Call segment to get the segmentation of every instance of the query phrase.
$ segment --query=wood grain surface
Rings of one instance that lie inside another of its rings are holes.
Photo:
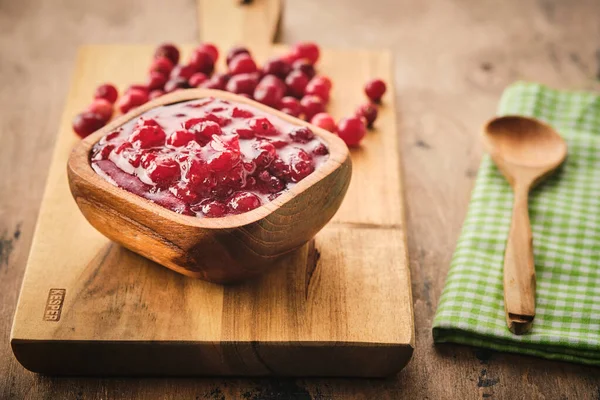
[[[0,160],[0,327],[0,399],[108,399],[131,398],[156,399],[392,399],[403,398],[426,399],[600,399],[599,369],[454,345],[432,346],[431,323],[466,209],[481,154],[478,132],[482,123],[494,114],[503,87],[517,79],[534,80],[565,89],[600,90],[600,25],[596,22],[600,7],[597,0],[547,1],[432,0],[425,3],[407,0],[349,1],[287,0],[280,39],[287,44],[303,39],[316,40],[328,47],[378,47],[394,50],[398,127],[406,191],[408,239],[414,300],[417,347],[411,363],[396,377],[384,380],[312,379],[138,379],[55,378],[36,375],[23,369],[13,356],[7,339],[37,216],[77,48],[79,44],[104,42],[157,43],[166,39],[189,43],[198,37],[194,3],[188,0],[108,2],[70,0],[60,3],[27,0],[18,2],[0,1],[0,47],[4,51],[0,63],[0,135],[3,142]]]
[[[341,213],[315,237],[315,241],[267,266],[256,264],[256,268],[271,268],[271,273],[242,285],[220,286],[177,275],[112,243],[93,229],[76,209],[67,180],[66,159],[77,141],[69,122],[85,106],[95,86],[109,78],[122,90],[132,80],[143,78],[143,68],[121,68],[121,59],[133,66],[142,65],[152,58],[153,46],[109,45],[84,47],[79,54],[42,205],[13,327],[12,344],[19,361],[36,372],[67,374],[239,375],[345,376],[376,377],[392,375],[405,366],[413,352],[414,330],[402,205],[399,180],[385,184],[398,190],[370,193],[374,206],[395,202],[399,213],[386,215],[386,221],[368,223],[372,208],[362,207]],[[321,213],[301,207],[302,193],[264,219],[229,235],[228,230],[206,250],[215,260],[213,279],[219,278],[217,272],[235,265],[217,250],[227,237],[241,244],[231,251],[236,257],[252,261],[251,253],[269,254],[272,248],[260,249],[260,243],[270,240],[297,248],[297,239],[289,235],[271,239],[259,232],[263,227],[289,233],[287,218],[295,213],[306,214],[292,224],[306,232],[302,243],[315,235],[313,227],[326,222],[326,203],[336,209],[342,196],[327,200],[326,193],[345,192],[349,180],[348,149],[330,134],[321,133],[331,148],[331,161],[323,165],[321,179],[318,171],[305,179],[322,195],[309,200]],[[185,248],[185,241],[193,239],[195,228],[212,222],[179,216],[159,207],[139,207],[128,211],[122,199],[134,196],[104,183],[113,195],[98,201],[96,193],[78,184],[77,197],[94,226],[112,238],[126,240],[127,246],[160,262],[179,257],[174,249],[164,246],[155,254],[146,248],[160,245],[159,238],[174,235],[169,241]],[[323,51],[322,73],[338,77],[329,108],[334,116],[362,101],[360,90],[352,92],[353,83],[379,75],[391,82],[390,57],[386,52]],[[397,145],[386,151],[385,142],[395,142],[395,116],[389,103],[381,112],[376,126],[359,150],[352,152],[356,169],[399,171]],[[48,295],[53,288],[67,289],[59,321],[41,320]],[[382,176],[373,175],[368,179],[352,180],[346,197],[358,204]],[[117,208],[127,216],[114,223],[95,209]],[[97,138],[91,137],[71,154],[87,162],[87,149]],[[157,234],[141,233],[133,218],[145,218]],[[81,160],[74,179],[100,179],[90,170],[81,168]],[[355,66],[353,74],[341,74],[351,57]],[[176,93],[174,97],[192,96],[194,91]],[[252,212],[263,213],[277,201]],[[185,58],[194,46],[182,46]],[[257,60],[264,60],[268,54],[256,53]],[[245,215],[229,217],[231,223]],[[168,226],[169,221],[178,223],[179,227]]]

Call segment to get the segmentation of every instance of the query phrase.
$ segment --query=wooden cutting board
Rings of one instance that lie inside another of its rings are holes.
[[[369,133],[362,147],[353,151],[353,177],[346,199],[334,219],[309,244],[287,256],[271,273],[251,282],[233,286],[221,286],[181,276],[109,241],[87,223],[70,195],[66,174],[66,160],[77,139],[71,128],[71,118],[89,103],[95,86],[105,81],[115,82],[121,90],[133,82],[143,81],[154,45],[94,45],[81,48],[75,66],[73,80],[61,124],[13,326],[11,342],[16,358],[29,370],[48,374],[177,375],[385,376],[396,373],[410,360],[414,345],[414,327],[393,94],[386,94],[375,129]],[[381,77],[393,88],[390,53],[379,51],[344,51],[324,50],[317,69],[333,78],[334,86],[329,111],[337,118],[349,114],[365,100],[361,85],[371,77]],[[261,62],[269,55],[285,50],[281,47],[260,45],[249,44]],[[266,14],[273,24],[280,18],[271,11]],[[194,46],[182,46],[184,58]],[[273,0],[255,5],[273,7]],[[230,37],[222,43],[233,43]]]

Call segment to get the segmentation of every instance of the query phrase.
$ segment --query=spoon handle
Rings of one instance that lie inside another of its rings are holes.
[[[535,314],[535,295],[536,285],[531,228],[528,210],[528,195],[529,187],[525,185],[515,185],[514,192],[514,204],[511,225],[504,258],[504,299],[506,316],[508,327],[513,334],[523,334],[530,330]]]

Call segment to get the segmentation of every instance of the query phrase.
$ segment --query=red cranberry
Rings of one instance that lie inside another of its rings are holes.
[[[318,155],[325,155],[329,154],[329,150],[327,148],[323,143],[319,143],[313,150],[313,154]]]
[[[264,170],[258,174],[258,179],[262,182],[262,186],[267,193],[276,193],[282,191],[285,187],[285,183],[278,178],[272,175],[268,171]]]
[[[125,90],[125,94],[132,91],[139,91],[144,92],[147,94],[149,94],[149,90],[147,86],[148,85],[138,84],[132,84]]]
[[[301,110],[301,106],[299,101],[295,98],[290,96],[286,96],[281,99],[279,109],[289,115],[296,117],[300,116]]]
[[[212,89],[225,90],[225,87],[230,78],[231,77],[227,74],[215,74],[209,79],[201,84],[200,85],[201,88]]]
[[[285,79],[291,70],[291,65],[282,59],[280,58],[275,58],[267,61],[263,66],[262,70],[265,75],[270,75],[268,74],[274,75],[281,79]]]
[[[177,78],[181,78],[187,80],[191,79],[190,78],[196,71],[193,66],[188,65],[184,66],[180,65],[176,65],[171,72],[170,77],[172,79]]]
[[[101,98],[106,100],[112,104],[114,104],[118,96],[118,92],[115,86],[111,84],[106,83],[101,85],[97,87],[94,94],[94,98]]]
[[[157,90],[162,90],[164,86],[168,79],[168,76],[162,73],[158,72],[151,72],[148,81],[147,85],[150,91]]]
[[[159,72],[160,73],[168,76],[170,74],[174,67],[173,63],[167,58],[165,57],[159,57],[155,59],[154,59],[151,65],[149,73],[155,72]]]
[[[297,70],[302,72],[307,76],[312,79],[316,74],[315,68],[314,67],[308,60],[303,58],[303,59],[296,60],[292,65],[292,70]]]
[[[337,130],[338,134],[343,141],[349,146],[357,146],[364,137],[366,132],[365,125],[362,118],[354,117],[344,118],[339,121]]]
[[[218,201],[209,201],[202,204],[200,209],[203,214],[207,217],[221,217],[225,215],[227,211],[227,207],[222,203]]]
[[[171,61],[173,65],[177,65],[179,61],[180,54],[178,49],[174,44],[166,43],[159,46],[155,51],[154,58],[165,57]]]
[[[237,46],[230,49],[226,57],[226,64],[229,65],[233,58],[241,54],[246,54],[250,55],[250,53],[247,48],[241,46]]]
[[[276,155],[276,149],[274,145],[270,143],[265,141],[253,143],[252,147],[256,156],[252,160],[257,168],[265,168],[275,159]]]
[[[297,70],[294,70],[286,77],[285,82],[288,87],[288,91],[290,95],[299,98],[303,96],[305,92],[305,89],[310,79],[302,72]]]
[[[213,61],[213,63],[216,63],[218,59],[219,53],[218,49],[214,44],[208,43],[203,43],[197,47],[196,50],[198,51],[202,51],[208,53],[211,57]]]
[[[200,50],[196,50],[192,52],[190,59],[189,64],[196,72],[201,72],[207,75],[213,74],[214,66],[214,61],[212,56],[208,53]]]
[[[149,99],[148,93],[140,90],[132,90],[127,92],[122,96],[118,100],[116,105],[122,114],[126,113],[132,109],[146,103]]]
[[[150,92],[149,96],[149,100],[153,100],[159,97],[160,97],[166,93],[162,90],[154,90]]]
[[[188,144],[188,143],[196,138],[195,134],[189,131],[185,130],[177,130],[170,135],[167,139],[167,144],[173,146],[178,147],[182,147]]]
[[[310,81],[313,82],[315,84],[321,84],[326,86],[329,91],[330,91],[332,87],[332,83],[330,79],[327,77],[322,75],[320,76],[316,76]]]
[[[313,139],[314,138],[314,134],[312,130],[310,128],[306,127],[299,127],[292,129],[292,130],[289,134],[290,138],[295,142],[301,143],[305,143]]]
[[[190,87],[190,86],[187,80],[182,78],[171,78],[170,80],[166,82],[164,86],[164,90],[166,93],[170,93],[175,91],[179,89],[185,89]]]
[[[306,120],[310,121],[315,114],[321,113],[325,111],[325,103],[320,97],[312,95],[307,95],[302,98],[300,102],[302,110]]]
[[[249,192],[239,192],[234,195],[229,201],[228,206],[230,210],[234,213],[241,213],[249,211],[258,208],[261,204],[261,202],[257,195]]]
[[[76,115],[72,122],[73,128],[76,134],[83,138],[84,138],[101,128],[105,125],[106,121],[104,118],[99,115],[92,112],[87,111]]]
[[[256,64],[249,54],[241,54],[234,57],[229,64],[229,72],[233,75],[256,72],[257,68]]]
[[[266,75],[260,82],[256,88],[254,92],[254,99],[262,103],[271,107],[275,107],[279,106],[279,104],[285,93],[286,88],[284,83],[278,78],[272,75]]]
[[[290,170],[290,177],[293,182],[297,182],[303,179],[307,176],[314,171],[314,167],[311,156],[303,150],[301,149],[294,148],[292,152],[288,155]]]
[[[180,178],[180,173],[181,173],[179,165],[176,161],[170,158],[157,158],[155,160],[151,161],[146,169],[149,177],[157,186],[163,188]]]
[[[334,119],[328,114],[323,112],[317,114],[313,116],[311,120],[311,124],[315,125],[330,132],[335,132],[336,126]]]
[[[302,42],[294,45],[291,52],[296,60],[297,59],[306,58],[311,64],[315,64],[318,60],[320,55],[320,51],[318,46],[314,43],[308,42]]]
[[[89,107],[87,111],[94,113],[102,117],[105,122],[109,120],[112,116],[113,112],[113,104],[107,100],[102,98],[96,98]]]
[[[192,87],[197,87],[199,86],[208,79],[207,75],[201,72],[197,72],[190,77],[189,81],[189,85]]]
[[[213,135],[222,135],[222,130],[218,123],[211,121],[203,121],[190,126],[189,131],[194,134],[197,142],[205,145],[207,143],[212,139]]]
[[[166,136],[163,129],[159,127],[155,126],[143,126],[134,130],[132,134],[130,135],[129,140],[133,145],[139,148],[145,148],[143,149],[164,145]]]
[[[244,93],[250,95],[253,93],[257,85],[258,81],[254,74],[246,73],[241,74],[232,76],[227,83],[225,89],[230,92],[239,94]]]
[[[382,97],[386,91],[386,84],[380,79],[375,79],[370,81],[366,84],[364,89],[366,94],[370,100],[376,103],[379,103]]]
[[[235,107],[232,109],[231,116],[234,118],[250,118],[254,116],[254,114],[250,111],[239,107]]]
[[[324,81],[316,78],[313,78],[307,85],[305,89],[305,94],[315,95],[319,97],[326,102],[330,99],[329,98],[330,89]]]
[[[255,132],[260,135],[266,135],[268,136],[278,134],[276,129],[267,118],[261,117],[256,117],[258,118],[253,118],[249,120],[248,124],[249,128]]]
[[[355,116],[360,117],[364,117],[369,128],[373,126],[373,124],[377,118],[378,114],[378,110],[376,105],[371,103],[367,103],[359,107],[355,112]]]

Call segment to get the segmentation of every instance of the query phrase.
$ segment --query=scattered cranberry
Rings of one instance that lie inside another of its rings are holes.
[[[188,65],[184,66],[180,65],[176,65],[171,72],[170,77],[171,79],[176,78],[180,78],[184,79],[189,80],[192,75],[197,72],[192,66]]]
[[[264,104],[274,108],[278,107],[285,93],[286,87],[284,83],[278,78],[273,75],[266,75],[258,84],[254,92],[254,99]]]
[[[379,103],[382,97],[386,91],[386,84],[380,79],[375,79],[370,81],[366,84],[364,89],[366,94],[370,100],[376,103]]]
[[[119,99],[116,104],[121,113],[125,114],[132,109],[141,105],[145,103],[149,100],[149,94],[141,90],[136,90],[134,89],[127,92],[122,96]]]
[[[174,67],[174,65],[168,58],[164,57],[159,57],[155,59],[154,59],[151,65],[150,69],[150,73],[154,72],[158,72],[160,73],[168,76],[171,72]]]
[[[118,96],[118,92],[115,86],[111,84],[106,83],[101,85],[96,88],[94,95],[95,99],[101,98],[106,100],[112,104],[114,104]]]
[[[331,81],[327,76],[321,76],[316,76],[310,81],[314,84],[321,84],[325,85],[328,89],[329,90],[331,90],[332,86],[332,82]]]
[[[230,92],[238,94],[244,93],[250,95],[252,95],[257,85],[258,81],[255,75],[249,73],[245,73],[232,76],[226,84],[225,89]]]
[[[225,90],[225,87],[230,78],[229,74],[214,74],[211,78],[200,84],[200,88],[212,89]]]
[[[147,86],[150,91],[157,90],[162,90],[164,87],[168,79],[168,76],[162,73],[154,71],[150,73],[148,80]]]
[[[179,165],[175,160],[168,158],[157,158],[150,162],[147,171],[148,175],[153,182],[160,188],[166,187],[174,181],[179,179],[181,171]]]
[[[315,64],[318,60],[320,55],[320,51],[318,46],[315,43],[307,42],[296,43],[292,48],[291,53],[296,60],[303,58],[307,59],[311,64]]]
[[[154,90],[149,93],[149,100],[153,100],[159,97],[160,97],[166,93],[162,90]]]
[[[73,130],[82,138],[84,138],[101,128],[105,125],[106,121],[103,117],[99,115],[92,112],[87,111],[76,115],[72,122]]]
[[[365,125],[362,118],[354,117],[344,118],[339,121],[337,129],[338,134],[343,141],[349,146],[357,146],[364,137],[366,133]]]
[[[336,132],[336,125],[334,119],[328,114],[323,112],[317,114],[313,116],[311,120],[310,119],[311,124],[315,125],[330,132]]]
[[[301,112],[301,106],[299,101],[295,98],[290,96],[286,96],[281,99],[279,107],[279,110],[295,117],[299,116]]]
[[[124,93],[127,93],[133,91],[139,91],[149,94],[149,90],[147,86],[148,85],[138,84],[132,84],[126,89]]]
[[[303,58],[302,59],[296,60],[292,65],[292,70],[297,70],[303,72],[307,77],[312,78],[316,75],[316,72],[314,66],[307,59]]]
[[[87,111],[91,112],[100,116],[105,122],[109,120],[112,116],[113,112],[113,104],[107,100],[103,98],[96,98],[89,107]]]
[[[310,79],[302,72],[297,70],[294,70],[286,77],[285,82],[288,87],[288,91],[290,95],[299,98],[303,96],[305,92],[305,89]]]
[[[182,78],[171,78],[164,86],[164,90],[166,93],[170,93],[180,89],[185,89],[190,87],[189,83],[186,79]]]
[[[239,54],[233,58],[229,64],[229,72],[233,75],[245,73],[249,73],[256,72],[257,68],[256,64],[249,54]]]
[[[265,75],[274,75],[281,79],[285,79],[291,70],[291,65],[283,59],[279,58],[274,58],[267,61],[263,66],[262,70]]]
[[[199,87],[204,81],[208,80],[208,76],[202,72],[198,72],[194,74],[189,78],[189,85],[192,87]]]
[[[376,105],[372,103],[368,103],[359,107],[355,112],[355,116],[360,117],[364,117],[369,128],[372,127],[378,115],[378,110]]]
[[[307,95],[302,98],[300,102],[302,110],[306,120],[310,121],[314,115],[325,112],[325,103],[320,97],[312,95]]]
[[[249,51],[246,47],[238,46],[230,49],[226,57],[226,64],[229,65],[233,58],[237,56],[237,55],[244,54],[250,55]]]
[[[214,61],[212,55],[205,51],[200,50],[196,50],[192,52],[188,65],[192,67],[196,72],[201,72],[207,75],[213,74],[214,66]]]
[[[321,98],[324,102],[328,102],[329,99],[330,87],[328,87],[327,83],[321,79],[313,78],[307,85],[305,89],[305,93],[309,95],[315,95]]]
[[[177,65],[179,61],[180,54],[178,48],[172,44],[166,43],[159,46],[155,51],[154,58],[165,57],[171,61],[173,65]]]
[[[204,43],[202,44],[195,49],[198,51],[202,51],[208,53],[211,57],[213,61],[213,63],[216,63],[218,59],[219,53],[218,49],[214,44],[208,43]]]

